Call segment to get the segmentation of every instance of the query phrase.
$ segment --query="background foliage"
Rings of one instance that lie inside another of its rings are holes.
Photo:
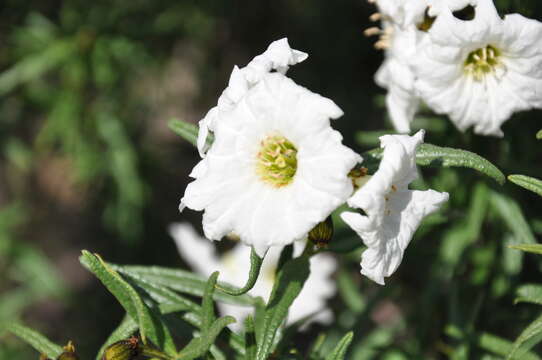
[[[19,319],[45,333],[59,344],[74,340],[82,357],[90,359],[122,318],[124,312],[113,297],[77,261],[82,248],[100,253],[114,263],[154,264],[173,267],[183,266],[165,229],[170,222],[188,218],[197,224],[200,215],[192,212],[178,215],[177,202],[185,187],[190,169],[197,161],[197,151],[167,128],[170,117],[195,122],[215,103],[234,64],[245,64],[271,41],[287,35],[293,47],[310,53],[309,60],[290,71],[296,82],[335,100],[347,114],[335,124],[349,144],[361,152],[376,147],[378,134],[390,131],[383,105],[383,92],[371,80],[383,57],[362,34],[374,6],[361,1],[337,2],[322,1],[228,2],[183,0],[88,2],[77,0],[55,1],[28,1],[4,0],[0,7],[0,322]],[[448,207],[426,221],[406,253],[407,260],[383,288],[359,276],[360,241],[336,219],[336,236],[331,248],[340,253],[341,269],[336,275],[340,293],[330,304],[338,319],[321,346],[330,350],[349,330],[355,330],[347,359],[477,358],[507,354],[511,342],[540,314],[540,307],[526,300],[514,305],[515,298],[533,299],[530,284],[540,283],[542,257],[512,249],[507,245],[536,243],[542,235],[541,198],[508,182],[503,187],[473,171],[459,169],[425,168],[419,184],[452,194]],[[416,120],[416,126],[427,130],[426,142],[473,151],[492,161],[505,173],[542,178],[542,144],[534,135],[542,127],[540,110],[516,114],[504,127],[505,139],[487,138],[457,132],[448,120],[424,110]],[[517,12],[542,21],[542,4],[535,0],[496,0],[502,13]],[[12,336],[1,337],[0,358],[33,359],[36,354]],[[306,349],[323,329],[315,325],[293,342]]]

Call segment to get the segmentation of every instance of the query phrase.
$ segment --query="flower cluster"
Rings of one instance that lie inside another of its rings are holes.
[[[377,83],[388,90],[386,102],[395,130],[404,133],[410,132],[410,125],[421,100],[438,114],[446,114],[461,131],[474,126],[474,133],[485,135],[502,136],[501,126],[514,112],[542,107],[542,23],[516,14],[500,17],[492,0],[373,0],[379,11],[370,18],[382,21],[382,29],[374,27],[366,30],[367,35],[381,35],[374,47],[385,50],[385,59],[375,77]]]
[[[256,57],[244,68],[234,67],[228,86],[221,95],[218,103],[200,123],[198,147],[202,158],[191,173],[194,180],[187,187],[180,206],[203,212],[203,228],[206,238],[215,241],[233,233],[244,244],[253,247],[260,257],[265,256],[272,263],[276,262],[277,255],[285,245],[306,239],[311,230],[326,220],[331,213],[346,202],[353,208],[363,209],[365,215],[346,211],[342,217],[359,235],[368,248],[363,255],[361,272],[380,284],[397,269],[406,248],[423,217],[437,210],[448,198],[448,194],[434,191],[408,191],[408,184],[416,178],[415,152],[418,145],[423,142],[423,130],[411,137],[406,135],[382,136],[383,158],[379,169],[370,177],[363,168],[354,168],[362,162],[362,157],[342,144],[342,136],[330,127],[330,119],[341,117],[342,111],[335,103],[298,85],[285,75],[287,68],[307,58],[307,54],[290,48],[286,38],[272,43],[264,53]],[[231,273],[210,247],[194,240],[196,236],[180,225],[173,229],[181,253],[191,252],[195,254],[192,265],[206,275],[212,270],[209,266],[222,269],[224,274]],[[248,247],[239,246],[231,252],[238,263],[248,261]],[[212,144],[208,144],[209,130],[215,135]],[[316,258],[318,268],[322,267],[323,259]],[[315,276],[320,284],[325,282],[316,272]],[[320,286],[322,292],[328,286]],[[314,308],[306,306],[307,311]]]

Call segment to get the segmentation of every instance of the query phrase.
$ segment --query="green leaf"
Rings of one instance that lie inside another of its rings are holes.
[[[179,292],[201,297],[203,294],[206,286],[207,280],[201,276],[182,270],[153,266],[149,267],[141,266],[121,266],[111,264],[111,267],[123,274],[131,276],[135,278],[143,279],[147,282],[155,285],[167,287],[171,289]],[[255,299],[247,294],[236,296],[232,296],[222,292],[215,292],[213,298],[218,301],[236,305],[249,306],[255,304]],[[219,282],[220,287],[234,289],[231,285]]]
[[[159,309],[161,314],[168,314],[174,312],[186,312],[180,316],[187,323],[197,328],[202,327],[201,312],[201,307],[191,300],[185,298],[170,290],[166,287],[149,282],[144,278],[132,274],[126,275],[128,280],[133,282],[135,286],[139,287],[145,291],[152,299],[160,304]],[[226,329],[225,341],[239,354],[243,356],[245,352],[243,339],[238,335]],[[215,353],[218,351],[212,346],[210,352]],[[114,264],[113,268],[120,268]],[[130,319],[135,325],[137,330],[137,325]]]
[[[97,353],[96,360],[102,360],[102,355],[106,348],[116,342],[130,337],[133,333],[137,331],[138,326],[127,314],[117,328],[113,331]]]
[[[507,196],[492,191],[490,194],[490,200],[493,208],[508,227],[514,234],[517,240],[523,243],[534,244],[537,242],[528,224],[518,203],[513,199]]]
[[[279,272],[275,284],[265,311],[265,315],[263,323],[263,328],[257,336],[257,340],[258,346],[256,356],[256,360],[265,360],[272,351],[272,347],[275,342],[275,335],[287,316],[288,310],[291,305],[300,292],[304,283],[309,275],[309,260],[308,256],[304,255],[287,262]]]
[[[541,196],[542,196],[542,181],[535,178],[522,175],[511,175],[507,177],[511,182],[523,188],[533,192]]]
[[[523,244],[519,245],[511,245],[509,246],[510,248],[519,250],[523,251],[542,255],[542,244]]]
[[[216,271],[209,277],[205,291],[202,299],[201,312],[202,324],[200,328],[203,334],[207,333],[211,325],[215,320],[216,318],[214,311],[213,295],[219,273],[220,272]]]
[[[515,304],[522,302],[524,302],[542,305],[542,285],[536,284],[526,284],[519,287],[516,291],[516,297],[514,301]]]
[[[469,340],[475,345],[480,348],[503,357],[507,356],[513,348],[513,343],[509,341],[492,334],[483,332],[485,333],[473,334],[469,336]],[[456,340],[462,336],[462,332],[454,326],[448,326],[445,330],[446,334]],[[540,357],[532,352],[527,352],[521,355],[523,356],[520,360],[541,360]]]
[[[195,359],[204,355],[208,351],[215,340],[222,330],[228,325],[236,322],[235,318],[230,316],[226,316],[215,320],[209,328],[207,332],[199,337],[195,338],[181,351],[175,356],[175,359],[190,360]]]
[[[349,346],[353,338],[353,332],[348,332],[339,342],[329,355],[324,359],[328,360],[344,360]]]
[[[542,139],[542,129],[541,130],[540,129],[536,135],[536,138],[540,140]]]
[[[511,350],[507,357],[507,360],[516,359],[524,359],[524,352],[529,350],[533,346],[541,340],[540,335],[542,335],[542,315],[536,319],[528,326],[524,330],[516,340],[513,345]]]
[[[18,337],[33,347],[34,349],[52,359],[56,359],[63,351],[62,347],[58,345],[53,343],[44,336],[36,331],[17,323],[10,323],[5,326],[2,330],[10,332]]]
[[[251,290],[254,286],[258,278],[263,261],[263,257],[259,257],[253,247],[250,255],[250,263],[251,265],[248,279],[245,285],[241,288],[237,289],[225,288],[217,284],[217,288],[222,291],[229,295],[235,296],[239,296],[244,294]]]
[[[366,302],[359,292],[359,285],[355,283],[349,272],[341,268],[337,275],[337,282],[339,293],[344,302],[350,310],[357,314],[361,313],[366,307]]]
[[[19,85],[37,78],[68,59],[77,49],[77,42],[73,39],[58,40],[48,46],[41,52],[28,56],[7,70],[0,74],[0,97]]]
[[[245,329],[245,356],[246,360],[253,360],[256,356],[256,349],[255,326],[253,317],[249,315],[246,317],[244,331]]]
[[[504,184],[506,179],[504,175],[499,169],[486,159],[474,153],[464,150],[445,147],[440,147],[430,144],[422,144],[418,146],[416,153],[416,161],[418,165],[423,166],[461,167],[471,168],[480,172],[492,178],[500,184]],[[370,163],[382,159],[383,149],[375,149],[363,154],[364,162],[366,161]]]
[[[168,123],[169,128],[178,135],[188,142],[194,146],[197,146],[197,141],[199,129],[197,125],[176,119],[171,119]]]
[[[139,325],[141,338],[146,345],[147,335],[153,343],[163,349],[169,354],[174,354],[176,351],[170,334],[160,320],[153,316],[138,294],[133,287],[126,282],[119,274],[110,267],[98,256],[83,250],[80,262],[99,279],[116,298],[126,311]]]
[[[169,128],[174,132],[192,145],[197,147],[197,141],[198,137],[199,129],[198,125],[180,120],[174,119],[171,119],[168,124]],[[212,133],[208,133],[206,141],[206,146],[208,147],[214,142],[214,137]]]

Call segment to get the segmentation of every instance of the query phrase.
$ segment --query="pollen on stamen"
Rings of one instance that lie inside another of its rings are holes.
[[[486,46],[478,49],[468,54],[464,64],[464,71],[467,75],[472,76],[475,81],[481,81],[488,75],[499,75],[505,68],[504,64],[502,63],[501,54],[499,50],[491,45]]]
[[[280,135],[271,135],[260,142],[261,149],[257,152],[256,161],[256,173],[263,182],[274,187],[282,187],[290,184],[293,180],[297,170],[297,149],[291,141]]]

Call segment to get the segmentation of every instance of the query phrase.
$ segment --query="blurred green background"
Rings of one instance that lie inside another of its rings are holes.
[[[345,116],[334,123],[349,145],[361,152],[377,146],[379,130],[391,131],[383,103],[383,92],[372,80],[383,55],[372,47],[374,40],[362,36],[375,6],[363,1],[283,0],[270,2],[258,1],[121,0],[109,1],[2,0],[0,6],[0,322],[19,318],[61,343],[74,339],[82,356],[90,359],[123,315],[122,309],[97,281],[79,265],[77,258],[82,248],[99,253],[112,262],[183,266],[166,228],[172,221],[189,220],[197,224],[202,214],[192,212],[178,213],[177,206],[198,157],[197,151],[170,131],[166,124],[171,117],[196,123],[217,100],[235,63],[242,66],[264,50],[271,41],[287,36],[292,47],[309,53],[309,60],[291,69],[289,75],[298,83],[334,100],[345,112]],[[332,302],[338,320],[331,331],[330,342],[351,328],[357,331],[350,359],[462,358],[479,358],[489,350],[477,343],[486,332],[512,341],[541,310],[531,305],[513,305],[515,288],[520,284],[539,281],[542,261],[531,255],[522,255],[505,247],[507,243],[535,241],[542,233],[542,207],[536,196],[507,184],[503,188],[469,171],[428,169],[418,185],[452,193],[448,208],[429,219],[417,234],[401,268],[386,287],[380,287],[359,276],[359,250],[348,243],[362,244],[337,221],[337,243],[344,243],[337,300]],[[448,120],[423,109],[415,124],[428,130],[426,142],[471,150],[491,160],[507,174],[519,173],[542,178],[542,146],[533,136],[542,125],[540,110],[517,114],[504,126],[505,139],[488,138],[459,133]],[[542,4],[536,0],[497,1],[501,13],[516,12],[542,21]],[[38,356],[13,337],[0,338],[0,359],[32,359]],[[321,329],[317,325],[300,336],[301,344],[312,342]]]

